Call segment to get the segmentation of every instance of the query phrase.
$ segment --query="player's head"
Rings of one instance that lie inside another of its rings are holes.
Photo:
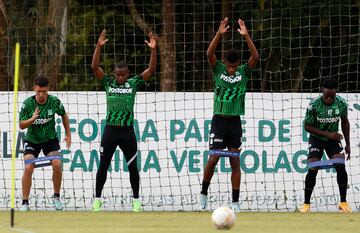
[[[233,49],[231,49],[227,51],[224,59],[224,63],[226,67],[227,72],[231,75],[234,75],[240,63],[240,55],[238,51]]]
[[[329,105],[333,103],[335,99],[338,86],[338,84],[337,80],[332,79],[328,78],[329,79],[325,79],[322,84],[322,98],[325,104]]]
[[[49,79],[45,76],[41,76],[43,75],[36,77],[34,81],[33,89],[35,92],[36,97],[36,101],[41,104],[45,103],[47,100],[49,88]]]
[[[121,61],[115,65],[114,74],[115,72],[115,78],[119,84],[122,84],[126,82],[128,78],[129,74],[128,66],[126,62],[125,61]]]

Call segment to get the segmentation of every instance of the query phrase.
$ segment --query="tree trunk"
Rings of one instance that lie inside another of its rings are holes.
[[[6,91],[10,90],[10,79],[9,75],[7,71],[7,48],[9,47],[9,43],[8,39],[6,35],[6,28],[8,27],[9,23],[6,10],[3,1],[0,1],[0,91]]]
[[[175,57],[176,59],[175,38],[175,8],[173,0],[163,0],[163,6],[162,10],[163,14],[163,32],[161,38],[160,45],[159,43],[160,48],[161,66],[161,79],[160,83],[161,91],[174,91],[176,88],[175,82],[176,72],[176,64]]]
[[[68,11],[67,0],[49,0],[49,5],[47,15],[47,20],[45,23],[47,31],[46,41],[43,47],[41,58],[41,67],[38,68],[37,75],[44,75],[48,77],[51,90],[58,90],[58,84],[57,86],[61,65],[62,59],[65,54],[65,43],[67,32],[67,15]]]

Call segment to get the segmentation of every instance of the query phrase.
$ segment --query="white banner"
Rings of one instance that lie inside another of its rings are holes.
[[[137,96],[135,108],[135,130],[138,140],[138,164],[140,169],[141,185],[140,192],[145,210],[198,210],[198,201],[204,168],[208,157],[208,141],[212,114],[213,94],[185,92],[169,93],[157,93],[139,92]],[[303,130],[302,124],[305,114],[305,110],[311,98],[319,95],[306,93],[246,93],[246,114],[242,117],[243,133],[243,147],[240,159],[242,172],[240,194],[241,209],[253,211],[292,211],[303,203],[303,191],[306,172],[306,161],[308,134]],[[94,196],[96,172],[98,166],[101,135],[105,125],[106,107],[105,92],[53,92],[63,103],[69,115],[73,143],[70,151],[65,149],[64,132],[60,117],[56,121],[56,128],[61,141],[63,156],[63,182],[61,195],[67,210],[89,210]],[[0,92],[0,178],[0,209],[8,209],[10,204],[11,172],[12,106],[13,93]],[[358,94],[340,94],[349,104],[349,117],[351,129],[351,139],[352,159],[346,162],[349,178],[348,201],[354,210],[360,210],[360,177],[359,138],[360,100]],[[119,148],[114,155],[103,193],[105,210],[131,210],[131,191],[126,164]],[[336,205],[339,201],[339,193],[334,169],[319,171],[312,200],[314,211],[336,211]],[[213,177],[210,187],[210,210],[231,201],[231,170],[227,158],[222,158]],[[49,198],[52,194],[51,167],[36,168],[30,199],[32,209],[53,209]],[[17,131],[16,186],[17,206],[21,206],[21,179],[24,166],[22,158],[22,143],[25,131]],[[33,92],[20,92],[19,97],[19,110],[22,103]]]

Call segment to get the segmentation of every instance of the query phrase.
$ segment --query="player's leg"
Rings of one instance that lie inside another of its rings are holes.
[[[96,176],[96,181],[95,200],[93,204],[93,211],[100,211],[100,210],[102,203],[101,199],[102,193],[103,188],[107,178],[107,172],[111,162],[111,160],[115,151],[117,146],[116,142],[118,135],[118,129],[114,127],[106,125],[104,131],[103,136],[101,140],[100,153],[100,162],[98,170]]]
[[[313,190],[316,184],[316,177],[318,172],[318,168],[310,168],[305,178],[304,202],[304,206],[299,211],[305,213],[310,212],[310,201]],[[307,162],[309,163],[321,160],[321,158],[323,154],[324,148],[324,143],[326,142],[321,141],[321,140],[311,136],[309,140],[308,155]]]
[[[227,147],[229,151],[237,152],[240,154],[241,150],[242,138],[242,129],[240,117],[231,117],[227,122],[225,126],[227,128],[228,134],[225,141]],[[240,185],[241,176],[240,163],[240,156],[235,157],[229,157],[230,163],[232,170],[231,178],[232,188],[232,202],[230,206],[234,211],[240,211],[239,197]]]
[[[25,168],[22,179],[22,199],[23,197],[21,211],[28,211],[29,209],[29,199],[30,191],[32,183],[32,176],[35,165],[30,163],[25,165]],[[29,160],[36,158],[39,154],[40,150],[38,149],[38,145],[25,141],[24,144],[24,161]]]
[[[212,178],[214,173],[215,168],[219,160],[220,156],[216,155],[210,155],[204,170],[201,193],[199,202],[200,206],[200,209],[206,209],[207,205],[207,201],[208,189]],[[224,149],[225,147],[224,143],[223,142],[223,133],[221,125],[221,118],[217,116],[213,116],[211,124],[209,147],[210,150],[215,150]]]
[[[345,164],[339,164],[335,166],[335,169],[337,173],[337,181],[339,189],[340,196],[340,200],[339,207],[340,211],[347,213],[352,211],[350,206],[348,204],[346,198],[347,194],[348,182],[348,175],[345,166]],[[345,159],[345,155],[343,152],[343,148],[341,142],[342,141],[328,141],[327,144],[326,152],[330,159],[334,159],[339,158]]]
[[[51,160],[51,163],[53,172],[52,176],[54,193],[52,199],[56,210],[61,210],[63,209],[63,205],[60,199],[60,193],[62,178],[62,164],[61,160],[57,159],[53,159],[55,160]],[[47,156],[61,156],[59,141],[57,137],[46,142],[41,144],[42,146],[43,153]]]
[[[137,163],[137,142],[133,127],[126,127],[122,129],[121,138],[119,141],[119,146],[121,149],[125,157],[127,163],[129,174],[131,187],[133,192],[133,212],[137,212],[141,211],[141,202],[139,198],[139,188],[140,178]]]

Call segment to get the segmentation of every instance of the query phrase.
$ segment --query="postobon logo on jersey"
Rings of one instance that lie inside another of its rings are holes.
[[[319,121],[321,123],[334,123],[339,121],[340,119],[340,117],[324,118],[317,117],[317,121]]]
[[[132,88],[111,88],[110,86],[109,91],[109,93],[120,94],[128,94],[132,93]]]
[[[52,118],[47,118],[45,119],[36,119],[33,124],[36,125],[45,124],[49,122],[49,120],[50,122]]]
[[[238,75],[238,73],[234,74],[236,75],[235,78],[230,78],[229,76],[222,74],[221,73],[220,79],[221,79],[227,82],[232,83],[238,82],[241,81],[242,77],[242,75]]]

